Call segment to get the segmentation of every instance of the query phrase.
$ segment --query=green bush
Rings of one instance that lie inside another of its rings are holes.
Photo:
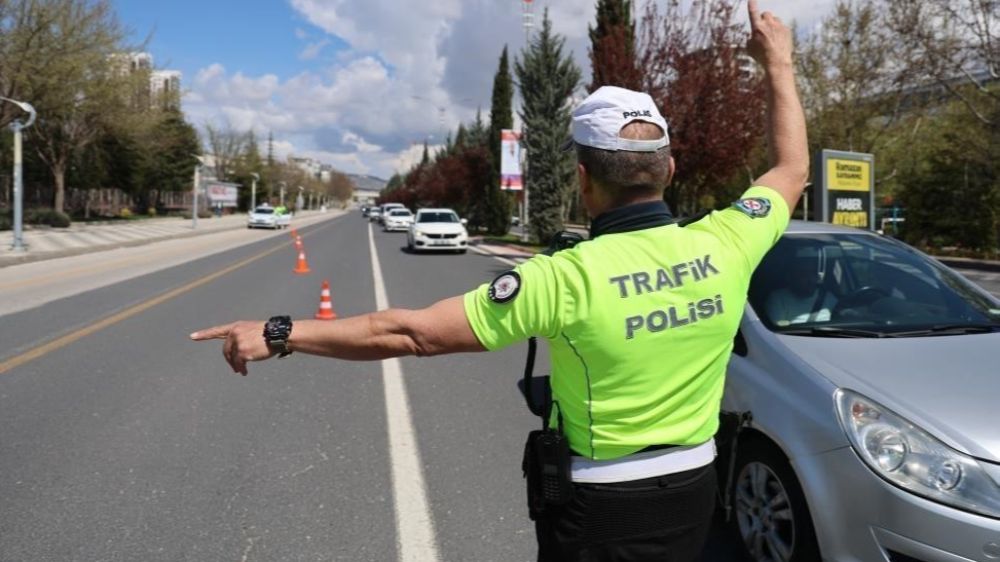
[[[58,228],[65,228],[70,226],[71,220],[67,214],[56,211],[52,209],[42,208],[33,208],[25,210],[24,219],[24,224],[41,225],[45,225]]]
[[[0,215],[0,231],[12,230],[13,226],[13,222],[11,216],[6,212]]]

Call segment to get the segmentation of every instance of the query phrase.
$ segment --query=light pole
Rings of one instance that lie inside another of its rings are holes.
[[[200,178],[200,169],[204,163],[204,157],[197,155],[193,155],[199,162],[195,165],[192,193],[192,230],[197,229],[198,223],[199,192],[201,179]]]
[[[24,122],[16,120],[11,123],[11,127],[14,133],[14,159],[13,182],[14,208],[13,241],[11,249],[15,252],[25,252],[23,241],[23,221],[22,217],[23,197],[22,150],[22,130],[32,125],[36,117],[36,111],[29,103],[21,102],[0,96],[0,100],[11,102],[27,113],[29,118]]]
[[[282,181],[280,183],[279,181],[280,189],[280,206],[284,207],[285,206],[285,202],[286,182]]]
[[[251,173],[252,181],[252,185],[251,204],[250,208],[251,212],[256,208],[256,184],[259,179],[259,175],[256,173]]]
[[[304,187],[300,186],[297,186],[299,192],[296,198],[296,205],[295,203],[296,212],[302,211],[304,206],[304,202],[303,195]]]

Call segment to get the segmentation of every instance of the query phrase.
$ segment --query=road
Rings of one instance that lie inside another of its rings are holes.
[[[336,313],[349,316],[375,309],[378,292],[369,240],[371,235],[388,305],[418,308],[490,280],[509,266],[485,255],[412,255],[403,251],[404,235],[373,232],[357,212],[301,228],[313,274],[294,277],[295,255],[287,237],[241,233],[254,242],[107,284],[85,282],[75,294],[59,284],[60,297],[2,316],[0,336],[0,561],[91,560],[336,560],[353,561],[432,560],[519,561],[534,560],[533,528],[526,516],[520,461],[524,435],[538,424],[525,410],[516,387],[524,357],[524,345],[495,353],[401,360],[402,393],[394,393],[395,370],[389,363],[347,363],[296,354],[287,359],[252,365],[248,378],[229,373],[217,344],[194,344],[186,336],[195,329],[238,318],[262,318],[281,313],[304,318],[316,313],[321,280],[330,279]],[[737,561],[733,543],[717,528],[704,555],[704,562]]]
[[[287,237],[263,237],[250,244],[6,314],[0,329],[0,561],[87,560],[370,560],[423,559],[435,547],[440,560],[513,561],[534,559],[533,530],[526,516],[520,462],[524,435],[538,424],[525,410],[516,388],[525,349],[520,345],[498,353],[401,360],[400,364],[416,448],[390,444],[389,424],[408,420],[396,401],[387,413],[382,364],[341,362],[301,355],[251,366],[248,378],[229,373],[217,344],[194,344],[186,336],[195,329],[237,318],[264,318],[281,312],[304,318],[316,312],[321,281],[330,278],[335,312],[351,316],[377,307],[367,222],[354,213],[301,228],[313,274],[293,276],[295,256]],[[373,232],[388,304],[417,308],[485,282],[509,266],[479,254],[415,256],[402,252],[403,235]],[[415,451],[424,470],[393,475],[393,468]],[[414,474],[422,477],[428,513],[420,512],[419,490],[398,484]],[[727,546],[717,540],[705,560],[729,560]]]

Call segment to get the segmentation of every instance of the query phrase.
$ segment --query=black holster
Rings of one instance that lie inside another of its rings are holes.
[[[553,429],[548,427],[530,432],[526,441],[522,464],[522,468],[527,486],[527,500],[530,518],[535,520],[544,515],[548,508],[565,505],[572,500],[574,490],[571,478],[571,464],[569,443],[562,431],[562,421],[560,412],[558,428]]]

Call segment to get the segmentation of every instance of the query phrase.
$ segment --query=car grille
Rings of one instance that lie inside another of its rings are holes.
[[[453,239],[458,237],[458,234],[427,234],[426,237],[432,239]]]

